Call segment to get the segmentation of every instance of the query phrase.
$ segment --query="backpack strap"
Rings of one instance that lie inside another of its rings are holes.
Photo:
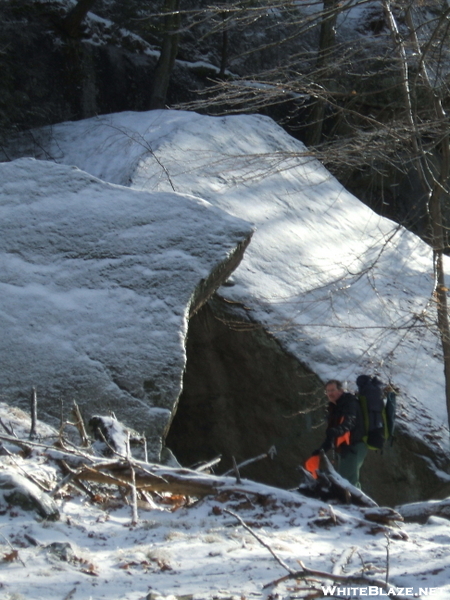
[[[369,425],[369,415],[366,396],[362,395],[358,395],[358,397],[360,404],[362,412],[364,426],[364,430],[363,441],[367,444],[368,439]]]

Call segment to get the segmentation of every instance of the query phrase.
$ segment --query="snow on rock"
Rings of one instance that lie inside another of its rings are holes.
[[[35,510],[43,519],[54,520],[59,519],[59,511],[55,502],[34,483],[27,478],[11,469],[9,470],[0,470],[0,496],[3,507],[10,505],[17,505],[26,510]]]
[[[406,504],[397,507],[398,511],[406,521],[427,522],[428,519],[432,517],[450,519],[450,498],[438,501],[418,502]]]
[[[0,402],[0,422],[3,432],[12,437],[23,439],[28,439],[32,431],[32,421],[30,415],[30,411],[26,412],[16,406],[11,406],[4,402]],[[58,437],[58,431],[46,423],[38,420],[34,425],[36,438],[41,440]]]
[[[179,395],[185,360],[185,337],[188,317],[229,274],[239,261],[251,235],[251,226],[200,199],[170,192],[146,193],[106,183],[73,167],[28,159],[0,164],[1,339],[0,343],[2,399],[23,405],[33,385],[37,387],[39,417],[60,417],[60,399],[67,405],[76,400],[87,417],[94,412],[116,411],[123,421],[149,436],[153,459],[159,456],[162,434]]]
[[[96,415],[93,415],[89,421],[89,425],[96,433],[98,430],[97,437],[101,439],[96,443],[100,445],[99,452],[110,455],[116,453],[122,456],[127,456],[127,433],[124,426],[114,417],[108,417]]]
[[[274,334],[287,350],[309,366],[323,379],[337,377],[347,381],[351,389],[358,374],[377,371],[384,380],[391,380],[402,389],[399,414],[407,428],[441,449],[447,431],[442,360],[433,300],[433,267],[431,249],[417,237],[391,221],[380,217],[350,194],[315,160],[308,155],[303,144],[288,135],[269,118],[258,116],[209,117],[187,112],[154,111],[145,113],[121,113],[74,123],[70,122],[33,132],[32,144],[24,140],[16,151],[75,165],[107,181],[131,186],[139,190],[188,192],[201,197],[231,214],[255,223],[257,229],[245,257],[226,288],[221,288],[221,294],[231,300],[244,303],[252,316]]]

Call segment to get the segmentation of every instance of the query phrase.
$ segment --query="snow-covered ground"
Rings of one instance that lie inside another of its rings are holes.
[[[348,192],[307,152],[302,144],[288,135],[269,118],[258,116],[207,117],[193,113],[172,111],[154,111],[145,113],[123,113],[77,122],[64,123],[33,133],[35,142],[16,152],[74,165],[106,181],[148,191],[174,191],[198,196],[227,212],[255,225],[256,231],[242,263],[233,275],[231,285],[221,289],[221,294],[248,307],[252,316],[276,336],[284,346],[323,378],[340,377],[352,388],[358,373],[376,372],[400,387],[411,430],[421,436],[431,428],[445,433],[447,420],[444,397],[444,381],[440,345],[435,323],[432,252],[419,238],[388,220],[377,215]]]
[[[163,598],[190,600],[231,600],[316,598],[324,594],[335,598],[360,598],[385,595],[386,591],[377,582],[389,581],[392,597],[420,597],[446,600],[450,592],[450,521],[431,516],[425,525],[395,523],[387,536],[382,527],[365,519],[363,508],[332,505],[306,498],[294,491],[284,491],[243,480],[243,485],[261,494],[225,494],[186,504],[187,498],[166,494],[155,497],[151,503],[139,502],[138,523],[132,524],[132,509],[113,487],[99,487],[93,502],[86,495],[66,488],[56,499],[61,518],[56,521],[46,521],[0,499],[0,599],[5,600],[141,600]],[[61,477],[55,465],[36,449],[29,458],[2,455],[0,472],[4,469],[33,475],[51,489]],[[274,584],[288,574],[279,559],[293,572],[301,570],[300,560],[306,568],[344,576],[364,574],[371,582],[334,582],[315,576],[305,580],[290,578]],[[0,403],[0,419],[21,438],[27,439],[31,420],[20,411]],[[53,432],[38,423],[38,434],[46,438]],[[234,514],[239,516],[250,529],[246,529]]]

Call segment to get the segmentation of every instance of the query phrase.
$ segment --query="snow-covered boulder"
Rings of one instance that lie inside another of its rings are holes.
[[[172,193],[147,193],[105,183],[75,168],[31,159],[21,159],[0,165],[0,320],[2,333],[0,341],[2,399],[10,402],[27,404],[32,386],[37,388],[40,418],[60,416],[60,400],[67,406],[76,400],[87,418],[94,413],[115,411],[119,419],[149,436],[153,459],[159,456],[162,433],[167,426],[180,393],[182,376],[185,364],[185,339],[188,319],[229,275],[239,262],[252,234],[250,224],[229,215],[198,198]]]
[[[220,293],[229,300],[245,304],[254,319],[273,332],[284,348],[302,360],[324,379],[337,376],[353,385],[360,372],[377,370],[385,380],[390,379],[415,399],[423,399],[440,425],[446,422],[443,373],[432,298],[434,284],[432,251],[422,240],[390,220],[379,216],[350,193],[316,160],[312,158],[303,144],[289,135],[271,119],[261,116],[208,117],[194,113],[171,111],[152,111],[144,113],[125,112],[77,122],[67,122],[28,133],[8,148],[8,156],[27,155],[74,165],[106,181],[140,190],[188,192],[205,199],[230,214],[254,223],[256,231],[245,257],[228,286]]]
[[[216,297],[191,322],[185,389],[167,441],[178,457],[192,449],[187,464],[219,454],[245,459],[267,451],[274,444],[278,450],[277,461],[256,465],[251,475],[286,487],[295,484],[296,467],[322,440],[323,430],[316,428],[319,412],[307,412],[320,404],[325,379],[338,377],[354,390],[357,375],[376,372],[399,387],[397,435],[400,440],[381,455],[372,452],[366,462],[362,487],[377,499],[389,497],[393,504],[420,499],[429,494],[447,494],[448,480],[440,474],[448,469],[448,433],[442,361],[433,295],[434,283],[432,250],[422,240],[394,222],[379,216],[346,190],[301,144],[266,116],[209,117],[188,112],[154,111],[146,113],[121,113],[78,122],[69,122],[36,131],[8,147],[8,156],[29,155],[75,165],[104,180],[150,192],[188,192],[205,199],[231,215],[253,222],[257,228],[245,256],[229,281],[218,291],[224,300],[218,310]],[[217,314],[225,306],[226,314]]]

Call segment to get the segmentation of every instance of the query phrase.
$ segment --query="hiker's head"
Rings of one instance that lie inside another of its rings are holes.
[[[325,386],[325,393],[327,397],[329,402],[336,403],[337,401],[344,392],[342,382],[338,380],[333,379],[328,381]]]

